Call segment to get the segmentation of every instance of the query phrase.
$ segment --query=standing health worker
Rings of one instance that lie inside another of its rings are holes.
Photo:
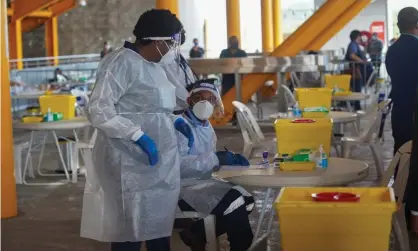
[[[394,148],[394,154],[398,151],[401,146],[412,139],[417,130],[414,126],[414,109],[416,98],[418,83],[418,10],[412,7],[408,7],[401,10],[398,15],[398,25],[401,35],[397,41],[393,45],[389,47],[386,57],[386,65],[387,71],[391,79],[392,89],[390,96],[393,102],[392,115],[392,133],[395,141]],[[418,234],[418,161],[417,142],[414,142],[413,151],[411,158],[411,163],[409,179],[406,194],[406,207],[414,211],[412,214],[412,222],[416,222],[414,228]]]
[[[93,151],[93,167],[87,170],[87,177],[83,205],[81,236],[83,237],[111,243],[111,251],[140,251],[141,243],[145,240],[148,251],[163,251],[170,250],[170,240],[180,188],[179,153],[177,148],[176,129],[187,136],[190,146],[193,141],[190,129],[182,118],[176,118],[172,113],[176,105],[175,88],[168,80],[166,75],[159,63],[162,57],[171,50],[177,50],[180,44],[180,30],[177,29],[179,21],[170,11],[153,9],[142,14],[137,23],[133,32],[136,37],[136,43],[125,42],[124,47],[107,55],[100,64],[97,75],[97,79],[88,108],[88,117],[90,122],[99,131]]]

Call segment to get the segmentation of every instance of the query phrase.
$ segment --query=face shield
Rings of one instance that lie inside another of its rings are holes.
[[[181,29],[181,31],[177,33],[170,37],[151,37],[141,38],[145,40],[157,41],[161,41],[164,43],[167,48],[167,52],[163,53],[158,46],[156,47],[162,58],[167,53],[173,50],[176,61],[177,60],[179,60],[180,56],[181,37],[181,33],[185,31]]]
[[[200,80],[193,84],[193,86],[200,85],[205,89],[205,82],[211,83],[212,84],[208,84],[211,93],[210,97],[206,95],[200,95],[199,91],[202,89],[200,87],[191,90],[190,93],[190,99],[194,105],[195,104],[204,100],[209,101],[213,106],[214,107],[212,117],[214,119],[219,119],[223,118],[224,114],[224,108],[221,96],[219,91],[217,87],[216,86],[217,79],[206,79],[204,80]]]

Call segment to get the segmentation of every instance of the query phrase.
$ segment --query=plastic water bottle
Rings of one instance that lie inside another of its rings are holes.
[[[262,154],[262,156],[263,160],[261,161],[260,166],[263,168],[268,168],[270,167],[268,157],[268,153],[269,152],[265,151]]]
[[[300,109],[299,108],[298,102],[296,102],[295,106],[294,104],[293,112],[293,116],[297,118],[303,117],[302,116],[302,114]]]

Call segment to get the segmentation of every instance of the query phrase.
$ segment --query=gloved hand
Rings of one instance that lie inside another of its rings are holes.
[[[182,134],[188,139],[188,146],[189,148],[193,146],[194,141],[194,137],[191,129],[189,125],[185,122],[183,118],[177,118],[174,123],[174,128]]]
[[[144,134],[135,142],[148,156],[149,160],[151,166],[155,166],[157,164],[158,160],[158,152],[156,144],[154,142],[148,135]]]
[[[220,151],[216,152],[219,162],[219,165],[239,166],[249,166],[250,164],[248,160],[243,156],[240,154],[236,154],[226,149],[224,151]]]

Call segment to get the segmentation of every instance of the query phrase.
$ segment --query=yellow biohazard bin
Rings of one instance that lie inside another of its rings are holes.
[[[332,98],[332,90],[328,88],[296,88],[296,98],[298,102],[299,107],[302,111],[302,116],[308,118],[315,118],[326,117],[331,108]],[[327,111],[305,111],[305,109],[309,109],[312,108],[323,108]]]
[[[346,74],[338,75],[334,75],[326,74],[325,77],[325,86],[330,89],[335,91],[333,95],[342,96],[346,96],[351,94],[352,93],[350,90],[351,75]],[[336,93],[335,90],[339,90]]]
[[[392,188],[356,188],[352,187],[336,188],[330,187],[328,188],[283,188],[275,202],[275,206],[279,218],[282,247],[283,251],[349,251],[360,250],[387,251],[389,247],[392,215],[397,208]]]
[[[64,120],[71,119],[75,117],[75,111],[76,97],[72,95],[46,95],[39,97],[39,100],[41,113],[46,114],[49,108],[51,112],[57,113],[61,113],[63,114],[63,118]]]
[[[277,119],[274,124],[277,138],[277,149],[279,155],[288,154],[292,155],[294,153],[303,149],[317,149],[322,144],[325,152],[329,155],[331,148],[332,121],[328,118],[316,118],[314,119]]]

